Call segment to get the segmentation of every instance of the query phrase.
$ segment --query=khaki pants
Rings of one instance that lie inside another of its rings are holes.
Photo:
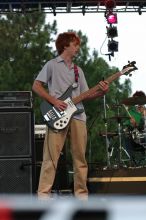
[[[87,185],[86,187],[87,177],[87,170],[88,172],[87,163],[85,157],[86,146],[87,142],[87,136],[86,123],[82,121],[74,119],[72,119],[69,126],[65,129],[57,133],[49,129],[46,133],[44,144],[43,159],[40,176],[38,191],[38,196],[41,197],[48,197],[51,192],[52,187],[55,177],[58,160],[61,152],[63,148],[68,131],[69,131],[70,136],[71,150],[73,160],[74,178],[74,192],[76,197],[85,198],[87,198],[88,194]]]

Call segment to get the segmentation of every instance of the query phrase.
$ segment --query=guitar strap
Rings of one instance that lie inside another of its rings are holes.
[[[75,82],[73,86],[73,88],[77,88],[78,86],[78,82],[79,74],[78,70],[77,65],[74,64],[74,70],[75,78]],[[84,111],[84,109],[82,109],[78,108],[77,114],[85,112]],[[76,114],[76,113],[75,112],[75,114]]]
[[[74,70],[75,78],[75,82],[78,83],[79,74],[78,71],[77,65],[74,64]]]

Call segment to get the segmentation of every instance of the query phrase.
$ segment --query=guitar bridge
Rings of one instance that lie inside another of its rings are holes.
[[[54,112],[56,113],[59,118],[60,118],[66,115],[66,112],[65,111],[61,111],[55,110],[57,109],[53,107]]]
[[[44,116],[44,117],[46,121],[55,120],[58,118],[61,118],[65,116],[66,114],[66,112],[64,111],[57,111],[56,108],[53,107],[52,109],[47,112]]]

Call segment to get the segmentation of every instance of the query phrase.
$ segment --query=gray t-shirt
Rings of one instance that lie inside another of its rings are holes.
[[[39,73],[37,77],[36,76],[36,80],[40,81],[46,84],[47,84],[49,93],[50,95],[55,97],[58,98],[67,90],[67,88],[75,83],[75,76],[74,69],[74,65],[72,62],[72,68],[70,69],[68,68],[63,59],[59,56],[47,62]],[[89,89],[83,72],[81,68],[77,66],[79,75],[78,80],[78,84],[77,88],[74,88],[71,95],[73,97],[79,96],[82,93],[88,90]],[[82,113],[74,115],[74,118],[81,120],[86,121],[86,117],[85,112]],[[83,105],[82,103],[78,103],[76,106],[79,108],[84,109]]]

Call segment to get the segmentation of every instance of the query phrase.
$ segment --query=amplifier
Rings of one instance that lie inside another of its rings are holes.
[[[32,92],[30,91],[0,91],[0,108],[32,108]]]
[[[39,139],[44,138],[45,138],[46,129],[46,125],[44,124],[37,125],[36,123],[35,128],[35,138],[41,138]]]

